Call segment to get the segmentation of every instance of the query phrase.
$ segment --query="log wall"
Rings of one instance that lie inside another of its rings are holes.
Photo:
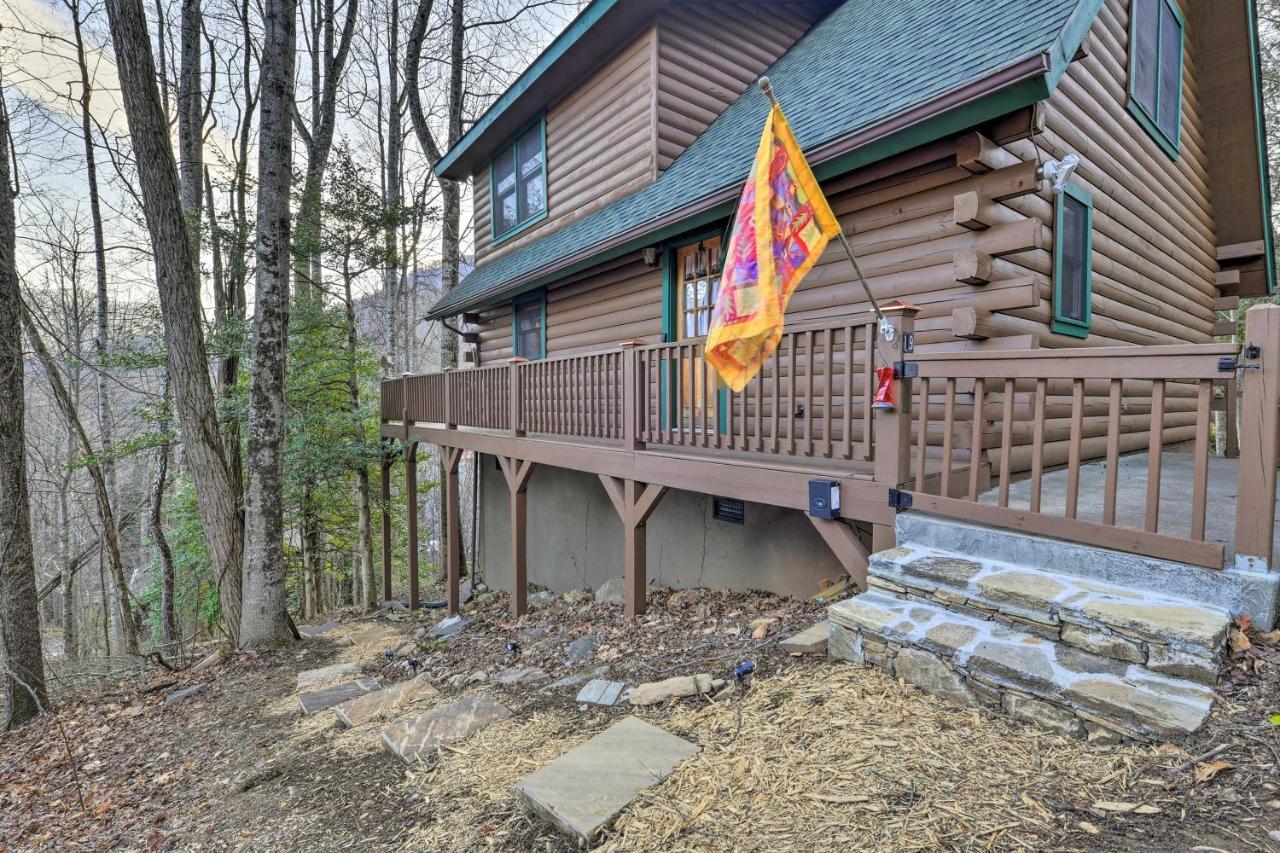
[[[493,244],[488,165],[473,176],[475,191],[475,239],[477,263],[481,264],[521,247],[652,182],[656,167],[654,139],[654,77],[657,45],[656,28],[650,28],[613,56],[574,92],[550,107],[546,113],[548,216],[542,222],[497,244]]]
[[[822,13],[825,5],[816,2],[752,3],[728,2],[689,2],[685,0],[666,7],[658,17],[657,132],[657,172],[663,172],[698,136],[803,34]]]

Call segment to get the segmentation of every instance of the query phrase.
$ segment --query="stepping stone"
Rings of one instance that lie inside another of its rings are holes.
[[[375,720],[391,716],[403,708],[419,701],[433,699],[439,696],[438,690],[430,683],[425,673],[415,678],[346,701],[334,707],[335,714],[345,726],[351,727]]]
[[[319,691],[303,694],[299,698],[300,707],[303,714],[308,715],[330,708],[349,700],[371,692],[379,690],[380,686],[375,680],[366,677],[327,688]]]
[[[598,679],[593,679],[586,684],[576,696],[576,702],[583,703],[611,706],[617,703],[625,687],[625,683]]]
[[[208,689],[210,685],[207,682],[169,693],[165,697],[164,704],[167,706],[175,704],[200,693]]]
[[[306,625],[298,627],[299,633],[305,636],[312,637],[321,635],[341,627],[341,622],[337,620],[332,620],[320,625]]]
[[[512,685],[546,680],[550,677],[543,669],[532,667],[514,667],[499,671],[489,678],[490,683],[502,685]]]
[[[779,649],[787,654],[810,655],[825,655],[830,631],[830,625],[828,621],[824,620],[793,636],[779,642]]]
[[[438,746],[463,740],[475,732],[495,722],[509,718],[512,712],[486,694],[476,693],[413,718],[398,722],[382,732],[381,738],[384,744],[406,764],[430,758]]]
[[[458,615],[447,618],[438,623],[428,631],[427,636],[432,639],[447,639],[459,634],[468,622]]]
[[[635,717],[627,717],[585,743],[554,760],[517,783],[516,792],[531,810],[580,842],[591,843],[641,791],[662,781],[684,760],[698,753],[700,747]]]
[[[300,689],[313,686],[327,682],[359,675],[361,670],[360,664],[355,662],[344,662],[329,666],[300,672],[297,677],[297,688]]]

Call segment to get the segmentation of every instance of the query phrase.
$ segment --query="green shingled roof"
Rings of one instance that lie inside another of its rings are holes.
[[[1046,97],[1080,44],[1102,0],[848,0],[807,32],[767,73],[800,143],[810,152],[870,130],[1041,56],[1044,61],[1000,91],[988,89],[981,102],[953,103],[940,115],[925,115],[866,146],[825,163],[813,162],[820,179],[956,131]],[[429,317],[444,317],[499,302],[584,267],[726,214],[734,189],[747,175],[767,110],[767,98],[752,86],[676,159],[659,180],[590,215],[480,267],[432,307]],[[710,199],[722,204],[698,206]]]

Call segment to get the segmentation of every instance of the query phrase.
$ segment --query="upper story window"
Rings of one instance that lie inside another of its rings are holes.
[[[545,117],[540,117],[535,123],[518,134],[510,144],[498,152],[491,163],[491,182],[492,212],[495,242],[545,217],[547,210],[545,139]]]
[[[1180,146],[1180,120],[1182,93],[1182,67],[1184,22],[1175,0],[1133,0],[1130,11],[1128,109],[1171,158],[1178,158]]]
[[[513,334],[514,356],[535,361],[545,357],[546,343],[545,331],[546,327],[546,303],[544,290],[529,296],[518,298],[513,305]]]
[[[1090,195],[1073,184],[1068,184],[1056,198],[1054,237],[1054,278],[1053,331],[1081,338],[1088,337],[1091,322],[1091,288],[1092,204]]]

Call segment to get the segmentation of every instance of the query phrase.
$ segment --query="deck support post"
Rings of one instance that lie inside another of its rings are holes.
[[[623,525],[624,531],[624,562],[625,616],[636,617],[644,614],[647,605],[646,522],[666,492],[668,487],[600,474],[600,479]]]
[[[527,490],[529,480],[535,466],[531,461],[502,456],[497,457],[510,490],[511,510],[512,575],[511,612],[513,617],[518,618],[527,612]]]
[[[410,611],[417,611],[419,603],[419,553],[418,530],[417,477],[417,441],[410,441],[404,448],[406,504],[406,518],[408,534],[409,604]]]
[[[1280,305],[1256,305],[1246,312],[1243,367],[1241,383],[1240,439],[1238,472],[1236,530],[1236,568],[1266,573],[1272,566],[1278,457],[1280,453]],[[1249,354],[1255,346],[1257,355],[1250,359]]]
[[[892,392],[897,408],[888,410],[876,409],[874,416],[874,481],[894,489],[900,488],[910,477],[910,446],[912,410],[912,381],[895,373]],[[883,306],[882,312],[897,329],[898,333],[892,343],[881,342],[876,351],[888,351],[879,358],[890,356],[905,364],[907,354],[903,349],[904,342],[911,339],[918,308],[898,302]],[[871,550],[878,552],[896,546],[896,534],[893,524],[874,524]]]
[[[392,579],[391,512],[391,486],[390,481],[391,471],[394,460],[393,452],[384,445],[381,463],[381,541],[383,601],[391,601],[393,587]]]
[[[457,614],[460,607],[460,553],[461,543],[459,481],[459,463],[463,452],[461,448],[441,447],[446,481],[446,548],[447,606],[449,616]]]
[[[809,516],[810,521],[835,555],[850,578],[860,591],[867,590],[867,579],[870,553],[850,525],[838,519],[827,519]]]

